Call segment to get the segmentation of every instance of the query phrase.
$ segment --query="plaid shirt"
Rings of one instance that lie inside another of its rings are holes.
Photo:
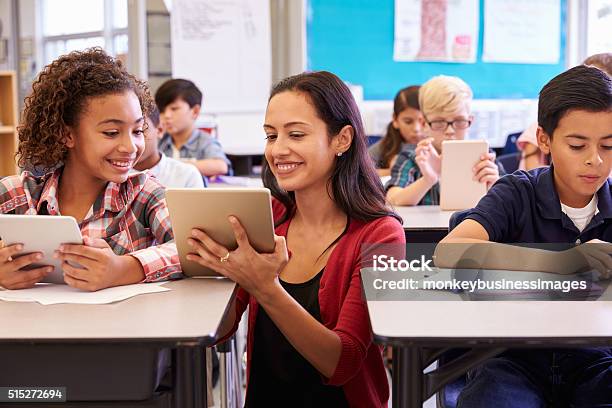
[[[392,187],[399,187],[403,188],[413,183],[421,177],[422,175],[418,166],[415,160],[416,154],[415,155],[414,145],[410,145],[411,148],[405,149],[399,153],[394,165],[391,170],[391,177],[384,187],[387,191]],[[425,195],[417,205],[439,205],[440,193],[439,183],[436,183]]]
[[[416,145],[407,145],[407,147],[399,153],[395,163],[391,170],[391,176],[385,186],[386,192],[392,187],[400,187],[404,188],[419,179],[422,175],[415,159],[416,157],[415,151]],[[439,205],[440,199],[440,186],[437,182],[425,195],[417,205]],[[504,176],[506,172],[502,164],[496,158],[495,163],[498,166],[499,176]]]
[[[79,226],[84,237],[105,239],[116,255],[130,254],[140,262],[144,270],[146,282],[158,281],[181,278],[182,274],[168,211],[166,205],[164,188],[153,178],[146,173],[140,173],[130,176],[126,182],[119,184],[108,182],[104,191],[96,200]],[[27,172],[0,180],[0,214],[53,215],[60,215],[57,198],[58,184],[63,168],[58,169],[42,177],[36,177]]]

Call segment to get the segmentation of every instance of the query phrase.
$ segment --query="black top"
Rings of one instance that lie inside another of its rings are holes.
[[[255,326],[253,352],[249,384],[246,399],[245,407],[348,407],[347,400],[341,387],[324,385],[320,374],[287,340],[261,306],[257,315]],[[318,321],[321,322],[318,293],[323,269],[318,274],[307,282],[294,284],[280,281],[284,289],[307,311]]]

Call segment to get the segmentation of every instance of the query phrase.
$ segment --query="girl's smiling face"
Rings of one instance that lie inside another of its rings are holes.
[[[139,100],[134,92],[129,91],[121,93],[88,98],[80,114],[76,126],[69,128],[69,134],[66,141],[68,152],[66,162],[78,167],[80,171],[94,179],[106,182],[111,181],[117,183],[126,182],[130,170],[142,154],[145,146],[144,131],[144,119]]]

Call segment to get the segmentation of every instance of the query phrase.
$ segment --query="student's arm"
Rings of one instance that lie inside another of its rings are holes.
[[[589,266],[600,271],[603,278],[609,278],[612,261],[609,255],[612,247],[608,242],[595,245],[589,243],[564,251],[553,251],[536,248],[524,247],[488,241],[488,234],[484,227],[475,220],[466,219],[438,244],[435,250],[435,266],[442,268],[467,268],[471,269],[475,267],[484,269],[545,272],[561,274],[572,274]]]
[[[139,262],[143,269],[145,282],[151,282],[162,281],[170,279],[178,279],[183,277],[178,255],[178,251],[175,243],[169,213],[166,204],[164,188],[155,181],[144,188],[149,192],[145,192],[140,199],[146,200],[147,205],[145,209],[148,225],[157,245],[137,250],[126,255],[135,258]]]
[[[194,163],[202,175],[207,176],[213,176],[227,174],[230,168],[230,162],[224,152],[220,143],[217,139],[210,137],[206,138],[197,154],[197,161]]]
[[[394,206],[413,206],[418,204],[428,192],[436,183],[426,179],[425,177],[420,177],[419,179],[405,187],[391,187],[387,192],[387,201]]]
[[[387,191],[386,198],[389,203],[393,205],[417,205],[425,195],[437,181],[425,176],[415,179],[418,169],[414,152],[404,151],[398,155],[394,165],[391,170],[391,177],[386,186]]]
[[[222,175],[227,173],[229,169],[228,165],[225,160],[214,158],[209,159],[203,159],[192,162],[203,176],[211,176]]]

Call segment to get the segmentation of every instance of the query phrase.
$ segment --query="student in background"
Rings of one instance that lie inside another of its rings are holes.
[[[538,123],[533,123],[521,134],[517,140],[517,147],[522,153],[519,169],[528,170],[549,165],[549,158],[539,149],[536,134]],[[600,54],[595,54],[587,58],[582,64],[592,66],[600,69],[612,77],[612,53],[602,53]]]
[[[461,78],[446,76],[438,76],[431,79],[419,89],[419,105],[424,116],[425,124],[424,131],[426,138],[418,143],[415,149],[406,149],[400,153],[391,171],[391,178],[386,185],[388,201],[394,205],[439,205],[439,180],[441,168],[441,149],[443,140],[464,140],[473,119],[471,112],[472,90]],[[490,187],[499,177],[499,170],[493,152],[482,156],[478,163],[474,163],[474,179]]]
[[[225,154],[219,141],[196,127],[196,121],[201,110],[202,94],[193,82],[183,79],[171,79],[162,84],[155,94],[155,101],[161,113],[162,126],[166,132],[159,143],[159,150],[169,157],[190,162],[195,165],[203,176],[213,176],[227,174],[230,169],[230,162]]]
[[[170,158],[159,152],[158,143],[163,135],[163,131],[160,122],[160,113],[155,105],[146,117],[145,140],[145,148],[143,154],[134,166],[134,170],[141,171],[148,170],[165,188],[203,188],[205,180],[194,165]]]
[[[179,261],[162,186],[147,174],[128,175],[144,149],[144,116],[153,104],[147,86],[128,73],[119,61],[107,55],[99,47],[80,52],[75,52],[62,56],[44,68],[33,85],[32,92],[26,99],[19,132],[18,154],[20,166],[28,164],[36,168],[56,169],[42,177],[35,177],[27,172],[0,180],[0,214],[37,214],[73,216],[79,224],[85,245],[63,245],[55,255],[61,260],[66,283],[73,287],[90,291],[145,281],[150,282],[182,277]],[[32,287],[51,271],[51,266],[26,270],[27,266],[37,261],[42,254],[36,253],[12,259],[22,248],[17,244],[0,249],[0,286],[11,289]],[[68,262],[77,262],[82,268],[73,267]]]
[[[388,125],[386,134],[381,140],[370,147],[369,152],[380,176],[389,176],[391,168],[395,162],[398,154],[402,150],[408,145],[416,145],[423,137],[422,129],[424,125],[423,116],[420,111],[418,99],[419,86],[410,86],[399,91],[394,98],[393,116],[392,120]]]
[[[539,97],[537,138],[541,150],[552,157],[552,165],[528,171],[518,171],[499,180],[481,200],[436,248],[436,265],[442,267],[454,267],[447,259],[453,244],[497,242],[489,245],[487,263],[479,266],[489,269],[512,270],[531,256],[533,249],[501,243],[586,243],[561,252],[543,251],[550,259],[541,263],[555,266],[555,273],[572,273],[564,270],[577,253],[584,254],[591,265],[599,271],[601,279],[610,279],[612,244],[612,188],[608,179],[612,165],[612,81],[602,70],[580,65],[557,76],[544,86]],[[459,407],[518,407],[525,408],[551,406],[594,407],[609,407],[612,400],[612,349],[608,347],[565,350],[561,349],[510,350],[482,364],[470,373],[468,383],[459,398]],[[494,250],[503,251],[499,256],[492,255]]]
[[[405,241],[403,229],[397,217],[385,203],[384,192],[367,151],[365,134],[357,106],[347,86],[336,76],[328,72],[311,72],[287,78],[273,88],[266,112],[264,128],[267,138],[262,179],[274,197],[273,205],[276,228],[276,246],[274,254],[258,254],[250,245],[245,232],[237,219],[230,219],[239,245],[237,250],[230,252],[199,230],[194,230],[194,239],[189,241],[195,251],[189,258],[230,278],[239,284],[235,330],[243,312],[249,305],[247,407],[278,406],[305,407],[387,407],[389,389],[380,346],[374,344],[366,304],[362,296],[360,268],[371,262],[372,255],[360,252],[370,243],[377,247],[386,242],[403,250]]]

